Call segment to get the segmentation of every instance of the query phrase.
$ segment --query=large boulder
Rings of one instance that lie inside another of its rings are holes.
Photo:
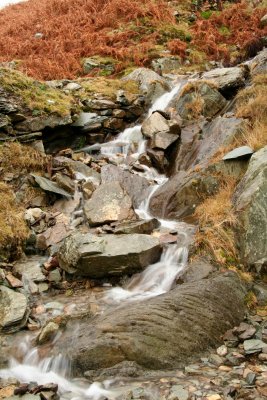
[[[141,91],[146,94],[147,99],[152,102],[165,93],[167,91],[171,89],[168,84],[164,78],[152,70],[147,68],[138,68],[123,78],[124,81],[133,81],[137,83]]]
[[[102,184],[114,182],[119,182],[121,186],[131,198],[134,208],[137,208],[146,197],[149,193],[150,189],[150,182],[145,178],[116,166],[111,164],[105,164],[101,169],[101,176]]]
[[[144,367],[151,369],[175,368],[197,357],[211,346],[216,346],[220,341],[223,333],[241,322],[244,316],[244,290],[240,281],[236,274],[231,273],[226,274],[177,287],[168,293],[146,301],[129,304],[108,311],[104,314],[91,320],[85,319],[80,322],[79,329],[79,340],[73,341],[73,332],[71,325],[58,343],[59,351],[68,349],[68,354],[71,359],[74,371],[78,374],[84,371],[110,367],[126,360],[134,361]]]
[[[88,221],[91,226],[95,226],[116,221],[120,221],[132,219],[135,215],[134,211],[132,207],[132,203],[131,199],[118,182],[113,182],[100,185],[93,193],[89,200],[85,201],[84,206],[84,211]]]
[[[59,264],[62,269],[70,273],[75,273],[93,278],[100,278],[112,276],[121,276],[127,274],[132,274],[141,270],[147,266],[158,261],[161,253],[161,247],[157,238],[142,234],[132,234],[114,235],[98,236],[90,234],[82,234],[78,233],[66,238],[59,250],[58,254]]]
[[[178,140],[181,130],[179,124],[174,120],[169,120],[165,118],[162,114],[158,112],[154,112],[150,117],[146,119],[142,125],[142,132],[144,136],[150,139],[149,147],[154,148],[165,150],[173,143]]]
[[[206,72],[202,75],[202,79],[211,81],[216,85],[219,90],[224,91],[229,89],[236,88],[240,87],[244,85],[247,74],[247,68],[240,66],[242,67],[219,68],[214,69],[210,71]]]
[[[211,84],[205,83],[207,82],[198,81],[197,82],[189,83],[185,86],[181,93],[171,103],[171,104],[182,118],[182,119],[187,120],[198,119],[201,114],[205,117],[213,117],[221,110],[226,106],[227,102],[220,92]]]
[[[18,131],[27,132],[35,132],[44,130],[46,128],[54,128],[71,124],[72,120],[71,115],[61,116],[60,116],[56,114],[52,114],[47,116],[47,115],[35,117],[30,117],[28,118],[24,121],[20,122],[15,125],[15,129]]]
[[[254,265],[265,259],[267,262],[267,249],[266,245],[267,241],[267,231],[266,227],[267,213],[267,146],[266,146],[255,153],[252,157],[245,175],[238,186],[234,197],[235,203],[235,207],[239,220],[238,231],[239,245],[242,261],[246,265]]]
[[[4,286],[0,286],[0,331],[11,333],[16,331],[26,325],[28,314],[28,302],[26,296],[23,294],[10,289]]]

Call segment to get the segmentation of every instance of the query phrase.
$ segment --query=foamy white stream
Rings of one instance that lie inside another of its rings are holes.
[[[127,388],[120,386],[110,388],[112,381],[106,381],[101,383],[95,382],[87,388],[83,382],[71,381],[67,378],[70,373],[70,363],[61,353],[55,357],[40,358],[38,348],[31,348],[29,337],[20,346],[20,351],[23,355],[22,361],[11,359],[9,369],[0,370],[0,377],[5,378],[13,377],[22,382],[36,382],[40,384],[54,383],[58,384],[60,396],[64,399],[64,393],[70,392],[67,397],[68,400],[85,399],[98,400],[111,399],[117,399]],[[118,287],[110,289],[104,298],[108,303],[117,304],[121,302],[127,302],[144,300],[167,292],[171,289],[176,279],[187,264],[188,250],[188,241],[186,224],[173,221],[160,219],[161,227],[179,231],[179,243],[169,244],[163,251],[160,261],[148,267],[141,273],[134,276],[124,288]],[[121,153],[125,159],[128,153],[137,158],[146,148],[146,141],[143,137],[140,124],[133,127],[125,129],[114,141],[101,145],[101,153],[111,157],[117,157],[117,153]],[[155,182],[147,199],[141,203],[135,211],[141,219],[148,220],[152,218],[149,206],[151,198],[157,189],[167,181],[166,176],[158,174],[156,170],[144,166],[143,176]],[[156,100],[148,112],[147,117],[157,110],[164,111],[172,99],[181,89],[183,83],[179,83],[173,89]],[[76,176],[77,180],[85,178],[81,174]]]

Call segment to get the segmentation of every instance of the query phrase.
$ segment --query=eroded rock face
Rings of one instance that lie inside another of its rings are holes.
[[[210,346],[214,346],[218,344],[223,333],[242,320],[244,313],[244,290],[236,274],[230,273],[178,287],[168,293],[146,301],[120,307],[95,318],[92,322],[85,320],[80,323],[79,340],[73,341],[72,329],[68,330],[60,342],[61,349],[69,349],[69,355],[76,373],[103,368],[110,367],[123,361],[129,360],[137,362],[141,366],[151,369],[173,368],[197,356]]]
[[[76,273],[94,278],[100,278],[112,276],[121,276],[127,274],[132,274],[141,270],[150,264],[158,261],[161,253],[161,247],[157,238],[142,234],[135,234],[113,235],[98,236],[89,234],[75,234],[65,240],[63,244],[60,248],[58,254],[59,263],[60,267],[70,273]]]
[[[131,219],[135,216],[134,211],[132,207],[132,202],[128,194],[124,191],[119,182],[113,182],[111,183],[106,183],[99,186],[93,193],[91,198],[85,202],[84,207],[84,211],[88,221],[91,226],[95,226],[100,225],[111,222],[117,221],[121,221]]]
[[[23,294],[10,289],[4,286],[0,286],[0,331],[6,332],[10,333],[18,330],[22,327],[26,325],[27,318],[28,314],[28,304],[26,296]]]
[[[251,159],[246,173],[244,177],[237,187],[235,195],[235,207],[239,217],[240,224],[238,230],[238,234],[240,250],[243,263],[247,265],[254,265],[262,259],[267,259],[267,250],[266,246],[267,240],[267,231],[266,227],[267,213],[267,146],[266,146],[255,153]]]

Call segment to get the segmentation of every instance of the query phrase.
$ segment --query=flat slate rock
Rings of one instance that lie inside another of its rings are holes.
[[[31,174],[34,178],[36,182],[43,190],[51,192],[68,198],[71,198],[71,195],[66,191],[58,186],[57,184],[50,180],[46,178],[39,176],[40,175]]]
[[[249,146],[241,146],[227,153],[223,158],[223,160],[230,160],[240,158],[250,157],[254,152]]]

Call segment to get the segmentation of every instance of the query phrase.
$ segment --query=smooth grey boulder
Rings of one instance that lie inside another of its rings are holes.
[[[142,132],[144,136],[150,139],[149,147],[154,148],[165,150],[173,143],[178,139],[181,131],[180,126],[175,120],[167,120],[162,114],[158,112],[154,112],[150,117],[146,119],[142,125]]]
[[[132,219],[135,215],[134,211],[132,207],[132,203],[131,199],[128,194],[124,191],[119,182],[113,182],[100,185],[92,194],[91,198],[84,203],[84,210],[86,217],[88,221],[91,226],[95,226],[116,221],[120,221]]]
[[[197,357],[204,351],[219,344],[223,333],[241,322],[244,316],[244,301],[245,291],[237,275],[233,273],[226,274],[177,287],[166,294],[141,302],[136,302],[113,309],[91,320],[85,319],[81,321],[79,327],[78,340],[73,341],[73,331],[71,325],[61,338],[56,351],[68,350],[68,354],[72,362],[73,370],[78,374],[85,371],[111,367],[123,361],[134,361],[144,367],[151,369],[173,369]]]
[[[241,66],[241,67],[218,68],[212,70],[204,73],[202,76],[202,79],[212,81],[216,85],[218,89],[223,91],[232,88],[236,88],[240,87],[244,85],[247,73],[247,69]]]
[[[197,119],[201,114],[205,117],[213,117],[221,110],[226,106],[227,102],[226,100],[218,90],[210,85],[204,82],[198,81],[197,85],[193,85],[187,89],[187,86],[185,86],[181,94],[177,95],[179,96],[173,100],[171,105],[174,107],[183,120],[192,120]],[[195,110],[195,105],[197,101],[197,110]]]
[[[140,204],[147,196],[150,190],[150,182],[145,178],[116,166],[111,164],[105,164],[101,169],[101,176],[102,184],[104,183],[119,182],[121,186],[131,198],[134,208],[137,208]]]
[[[248,158],[253,154],[253,150],[248,146],[243,146],[236,148],[231,151],[224,156],[223,159],[224,160],[228,160],[242,158]]]
[[[237,187],[234,198],[235,209],[238,215],[239,223],[237,230],[238,240],[242,262],[246,265],[255,265],[263,259],[267,257],[267,229],[266,225],[267,217],[267,146],[266,146],[255,153],[251,158],[247,171],[243,178]]]
[[[147,266],[158,261],[162,250],[158,239],[145,234],[134,234],[112,235],[99,236],[88,234],[82,234],[78,233],[66,238],[58,252],[58,258],[60,267],[70,273],[76,273],[93,278],[100,278],[112,276],[121,276],[127,274],[132,274],[141,270]]]
[[[0,331],[11,333],[17,331],[21,328],[26,325],[28,314],[28,302],[26,296],[23,294],[10,289],[4,286],[0,286]]]

